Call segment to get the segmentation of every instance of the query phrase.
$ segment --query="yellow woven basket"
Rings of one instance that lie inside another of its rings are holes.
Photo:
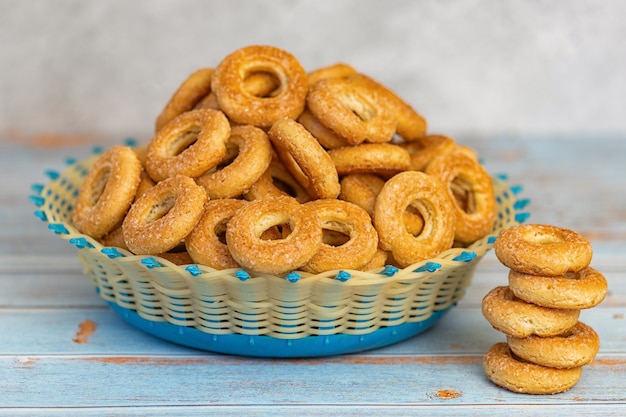
[[[492,246],[498,233],[525,220],[528,214],[522,211],[529,201],[517,199],[520,187],[508,187],[504,177],[493,177],[498,211],[492,233],[468,247],[447,250],[435,258],[400,269],[390,266],[370,271],[336,270],[313,275],[298,270],[281,277],[249,273],[241,269],[217,270],[197,264],[178,266],[160,257],[134,255],[120,248],[106,247],[90,237],[80,233],[72,226],[71,216],[73,205],[84,177],[98,154],[82,161],[71,161],[63,173],[48,172],[51,179],[47,184],[33,187],[37,195],[30,197],[37,207],[36,216],[47,222],[50,229],[75,247],[86,274],[90,278],[98,293],[122,318],[143,331],[164,339],[194,348],[216,352],[251,356],[284,357],[322,356],[360,351],[392,344],[421,333],[432,325],[462,298],[479,261]]]

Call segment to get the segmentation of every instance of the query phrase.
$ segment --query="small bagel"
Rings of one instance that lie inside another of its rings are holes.
[[[511,269],[528,274],[547,276],[561,276],[568,272],[578,272],[590,264],[592,256],[592,248],[590,242],[579,234],[571,230],[555,226],[538,224],[526,224],[507,229],[501,232],[494,244],[494,252],[501,263]]]
[[[272,158],[272,148],[266,133],[259,128],[248,125],[233,126],[226,145],[237,147],[237,154],[234,160],[230,161],[226,166],[207,172],[196,179],[197,183],[205,188],[210,199],[232,198],[240,195],[249,189],[263,174],[269,166]]]
[[[343,78],[325,78],[310,86],[307,98],[307,105],[312,114],[326,127],[342,138],[350,145],[358,145],[367,140],[371,142],[387,142],[391,140],[396,130],[396,123],[391,112],[382,105],[376,98],[376,92],[371,89],[351,83]]]
[[[482,300],[482,314],[495,329],[507,335],[522,338],[534,335],[545,337],[559,335],[573,328],[578,321],[580,310],[570,309],[558,309],[543,307],[517,299],[508,286],[499,286],[490,291]]]
[[[260,127],[269,128],[274,122],[285,117],[296,119],[303,110],[305,105],[307,92],[307,75],[303,67],[293,55],[286,51],[272,46],[260,45],[252,45],[237,50],[225,57],[216,67],[212,77],[211,88],[216,95],[219,106],[234,122],[241,124],[249,124]],[[266,72],[279,81],[279,86],[271,96],[255,96],[246,89],[245,79],[251,74],[256,72]]]
[[[428,175],[433,175],[441,179],[447,186],[447,192],[454,204],[456,220],[455,231],[455,240],[464,243],[470,243],[482,238],[492,230],[496,214],[496,206],[493,183],[489,174],[483,166],[476,160],[460,152],[447,152],[432,159],[425,171]]]
[[[332,160],[337,171],[340,176],[359,173],[367,173],[376,174],[389,177],[409,169],[410,161],[410,155],[405,149],[397,145],[390,143],[365,143],[359,145],[343,147],[329,150],[328,154]]]
[[[138,254],[150,254],[155,255],[169,251],[181,243],[191,232],[203,214],[205,203],[207,199],[206,192],[191,178],[183,176],[176,176],[159,182],[137,199],[128,212],[122,224],[124,241],[131,252]]]
[[[237,211],[248,202],[244,200],[228,199],[221,199],[209,200],[206,205],[204,214],[191,233],[185,240],[185,244],[187,251],[193,260],[197,263],[211,267],[219,270],[239,267],[239,265],[233,258],[226,243],[223,241],[225,232],[228,226],[228,222]]]
[[[333,199],[322,199],[304,203],[303,209],[313,210],[320,219],[322,229],[334,231],[346,236],[348,240],[337,245],[333,245],[324,243],[310,260],[304,265],[303,270],[308,272],[317,273],[337,269],[360,269],[370,261],[376,253],[378,245],[378,235],[372,224],[371,219],[367,212],[358,206],[343,200]]]
[[[81,232],[89,235],[97,239],[105,235],[121,224],[134,199],[140,181],[142,169],[141,163],[136,153],[129,147],[116,145],[105,152],[94,163],[85,177],[78,194],[73,213],[73,224]]]
[[[495,384],[512,392],[528,394],[553,394],[566,391],[571,388],[579,381],[582,374],[582,367],[559,369],[526,362],[515,357],[506,343],[496,343],[488,350],[483,359],[483,366],[487,377]]]
[[[511,290],[515,296],[527,302],[551,308],[570,309],[588,309],[600,304],[606,296],[608,289],[607,281],[603,275],[591,267],[587,267],[580,271],[559,277],[549,277],[525,274],[510,269],[508,277]]]
[[[208,170],[218,165],[226,153],[226,148],[225,144],[232,132],[228,120],[221,111],[209,109],[186,111],[175,118],[161,128],[149,143],[146,158],[146,170],[152,179],[158,181],[178,175],[194,178],[203,174]]]
[[[279,274],[295,270],[307,263],[319,249],[322,243],[322,230],[319,218],[313,210],[302,210],[301,204],[291,197],[284,196],[254,200],[245,205],[236,212],[228,223],[225,237],[233,259],[244,268],[260,273]],[[280,225],[289,225],[290,234],[280,239],[263,239],[262,236],[267,230]]]
[[[529,362],[548,367],[563,369],[579,367],[588,364],[595,358],[600,346],[600,340],[598,334],[589,326],[579,321],[573,328],[559,335],[548,337],[531,336],[524,338],[518,338],[507,335],[507,342],[510,348],[515,355]]]
[[[294,120],[286,118],[274,123],[268,133],[278,155],[284,166],[312,197],[321,199],[336,198],[340,192],[340,185],[337,171],[330,156],[313,136],[299,123]]]
[[[390,250],[394,258],[402,267],[406,267],[414,263],[431,258],[451,247],[454,239],[454,227],[455,219],[452,203],[446,194],[444,186],[439,179],[417,171],[406,171],[396,175],[387,181],[378,195],[375,206],[374,215],[374,224],[379,234],[380,247],[384,250]],[[423,230],[416,236],[408,231],[404,221],[403,214],[409,206],[416,209],[424,220]]]

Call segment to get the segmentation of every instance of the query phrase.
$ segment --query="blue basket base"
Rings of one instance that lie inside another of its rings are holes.
[[[108,302],[109,306],[123,319],[136,328],[153,336],[181,345],[202,350],[225,354],[258,357],[285,358],[312,357],[328,356],[352,353],[379,348],[397,343],[417,335],[427,330],[450,309],[433,312],[432,316],[424,321],[384,327],[367,334],[361,335],[340,334],[319,336],[312,336],[296,339],[280,339],[268,336],[233,334],[216,335],[203,332],[192,327],[179,326],[166,322],[158,322],[145,319],[138,315],[135,311],[124,308],[112,302]]]

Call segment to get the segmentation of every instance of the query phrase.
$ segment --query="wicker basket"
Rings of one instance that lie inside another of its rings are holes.
[[[497,206],[496,222],[491,234],[467,247],[447,250],[436,258],[401,269],[390,266],[366,272],[347,270],[335,270],[314,275],[298,271],[282,276],[252,274],[240,269],[217,270],[201,265],[178,266],[160,257],[138,256],[119,248],[105,247],[97,241],[78,232],[71,224],[71,212],[82,181],[98,153],[83,161],[68,161],[69,167],[62,173],[48,172],[51,181],[44,185],[32,187],[38,193],[30,199],[37,205],[36,216],[47,222],[50,229],[75,247],[84,268],[100,296],[125,320],[147,333],[182,345],[215,352],[253,356],[280,357],[322,356],[360,351],[392,344],[425,331],[462,298],[478,262],[491,247],[500,231],[523,222],[528,215],[522,211],[528,201],[516,198],[520,188],[507,186],[504,176],[494,177]]]

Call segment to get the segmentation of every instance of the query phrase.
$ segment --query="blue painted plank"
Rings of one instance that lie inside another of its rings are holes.
[[[598,416],[602,417],[623,416],[626,409],[626,403],[608,403],[588,402],[580,399],[566,406],[562,404],[544,404],[538,405],[518,404],[462,405],[450,404],[449,400],[441,400],[441,404],[415,404],[399,406],[393,405],[360,405],[356,404],[344,405],[287,405],[265,406],[254,405],[246,406],[211,405],[186,406],[103,408],[94,407],[50,408],[26,409],[22,408],[0,409],[0,416],[23,417],[23,416],[68,417],[78,416],[85,417],[101,416],[116,417],[121,416],[125,417],[148,416],[154,417],[167,416],[203,417],[208,416],[260,417],[269,416],[300,417],[304,416],[313,417],[331,416],[354,417],[398,417],[422,415],[436,417],[445,416],[482,417],[543,417],[548,416],[559,417]]]
[[[86,407],[96,405],[103,407],[189,406],[230,405],[267,406],[280,404],[323,405],[395,405],[410,406],[418,404],[482,405],[502,403],[519,404],[562,404],[576,402],[602,403],[626,401],[622,377],[626,371],[626,360],[621,356],[604,356],[587,366],[579,383],[567,393],[547,396],[535,396],[515,394],[495,386],[485,378],[480,355],[377,356],[357,355],[332,358],[293,360],[276,360],[197,355],[183,357],[161,356],[82,356],[0,357],[0,378],[3,390],[0,407]]]

